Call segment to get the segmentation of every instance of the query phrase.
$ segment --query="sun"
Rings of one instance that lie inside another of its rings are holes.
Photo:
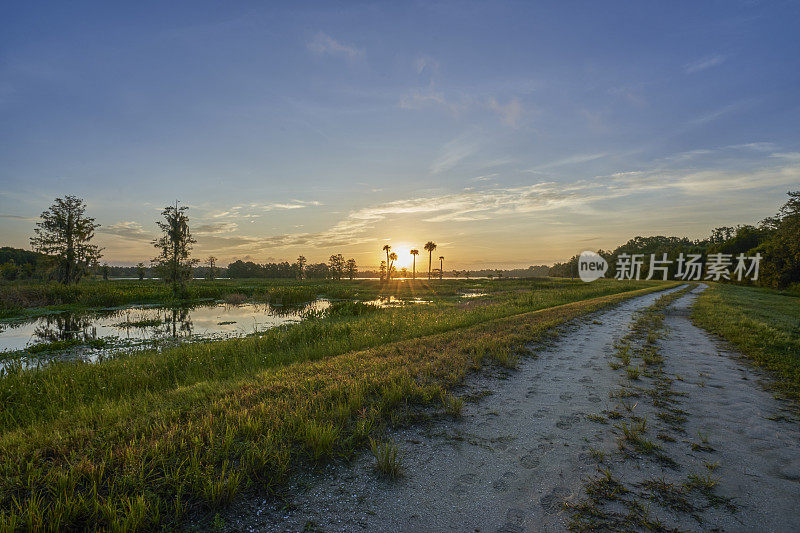
[[[409,251],[414,247],[410,244],[405,242],[401,242],[396,244],[392,244],[392,249],[391,251],[397,254],[397,259],[395,263],[395,267],[398,271],[406,268],[410,271],[412,267],[412,256]]]

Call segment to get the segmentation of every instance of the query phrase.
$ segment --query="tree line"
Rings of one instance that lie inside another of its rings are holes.
[[[258,264],[254,262],[238,260],[228,264],[227,273],[230,278],[266,278],[311,279],[341,279],[345,278],[354,279],[358,273],[358,268],[355,259],[351,258],[346,260],[342,254],[335,254],[330,256],[328,263],[308,263],[305,257],[301,255],[294,263],[284,262]]]
[[[621,254],[643,254],[648,258],[652,253],[661,258],[666,252],[668,258],[673,259],[680,254],[698,254],[705,258],[710,254],[724,254],[752,256],[759,254],[762,258],[758,283],[766,287],[781,288],[800,282],[800,191],[789,191],[787,200],[774,216],[768,217],[754,225],[723,226],[715,228],[707,238],[694,240],[683,237],[665,236],[635,237],[613,250],[600,250],[596,251],[609,263],[610,268],[605,275],[611,278],[614,274],[612,266]],[[550,268],[550,276],[577,277],[578,254],[566,262],[557,263]],[[649,273],[649,265],[646,260],[642,265],[642,274],[645,278]],[[677,265],[673,263],[669,268],[669,278],[676,276]]]

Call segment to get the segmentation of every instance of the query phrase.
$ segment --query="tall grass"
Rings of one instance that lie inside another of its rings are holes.
[[[395,309],[353,317],[315,320],[253,338],[181,347],[162,353],[123,358],[95,365],[59,363],[35,372],[18,371],[1,380],[0,489],[0,529],[151,529],[166,523],[177,527],[188,513],[212,512],[231,501],[239,492],[256,483],[262,491],[282,483],[296,463],[321,461],[365,447],[375,428],[388,422],[396,412],[418,405],[442,406],[450,388],[487,359],[487,346],[498,353],[513,352],[564,321],[658,287],[620,294],[636,285],[608,283],[541,290],[534,298],[529,293],[509,293],[493,306],[463,309],[456,303]]]

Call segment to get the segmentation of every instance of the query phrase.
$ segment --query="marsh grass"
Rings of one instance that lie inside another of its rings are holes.
[[[124,329],[129,328],[140,328],[157,327],[163,324],[163,320],[160,318],[149,318],[151,319],[128,320],[120,322],[114,325],[115,327]]]
[[[22,352],[30,354],[37,354],[55,351],[61,351],[80,346],[85,346],[95,348],[105,348],[109,343],[103,339],[66,339],[37,344],[25,348]]]
[[[595,283],[535,292],[502,296],[496,305],[455,313],[452,304],[394,309],[353,317],[324,319],[273,330],[261,336],[177,347],[163,352],[121,357],[98,364],[58,363],[36,371],[13,369],[0,382],[0,529],[74,529],[138,530],[180,526],[187,513],[211,515],[256,482],[262,491],[276,490],[298,464],[318,465],[336,456],[348,456],[366,445],[376,429],[418,408],[439,406],[453,411],[457,402],[443,399],[470,372],[491,359],[489,353],[516,354],[520,346],[544,337],[559,324],[630,297],[664,287],[657,285],[638,291],[596,297],[597,293],[622,291],[625,285]],[[542,309],[531,311],[530,302]]]
[[[239,305],[243,303],[247,300],[247,296],[241,293],[235,292],[237,293],[233,293],[227,294],[223,297],[223,303],[230,305]]]

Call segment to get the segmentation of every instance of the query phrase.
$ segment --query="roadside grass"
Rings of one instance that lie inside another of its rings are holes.
[[[721,337],[732,344],[736,349],[750,358],[757,364],[775,373],[779,387],[796,400],[800,400],[800,298],[796,293],[784,292],[768,289],[726,284],[711,284],[698,298],[693,309],[692,318],[697,325]]]
[[[515,353],[526,343],[542,338],[561,323],[632,297],[668,287],[662,284],[622,293],[623,286],[611,283],[516,295],[503,304],[461,313],[443,313],[432,306],[404,308],[340,320],[315,320],[254,338],[195,345],[96,364],[57,364],[32,372],[18,372],[0,379],[3,406],[0,441],[0,529],[46,530],[79,529],[141,530],[171,525],[178,528],[188,515],[212,515],[242,491],[255,486],[266,492],[276,489],[297,465],[318,465],[333,457],[347,457],[369,444],[369,438],[399,412],[424,406],[456,411],[448,405],[449,390],[473,370],[493,360],[493,353]],[[544,309],[525,312],[526,307],[538,305]],[[617,293],[596,297],[597,292]]]

